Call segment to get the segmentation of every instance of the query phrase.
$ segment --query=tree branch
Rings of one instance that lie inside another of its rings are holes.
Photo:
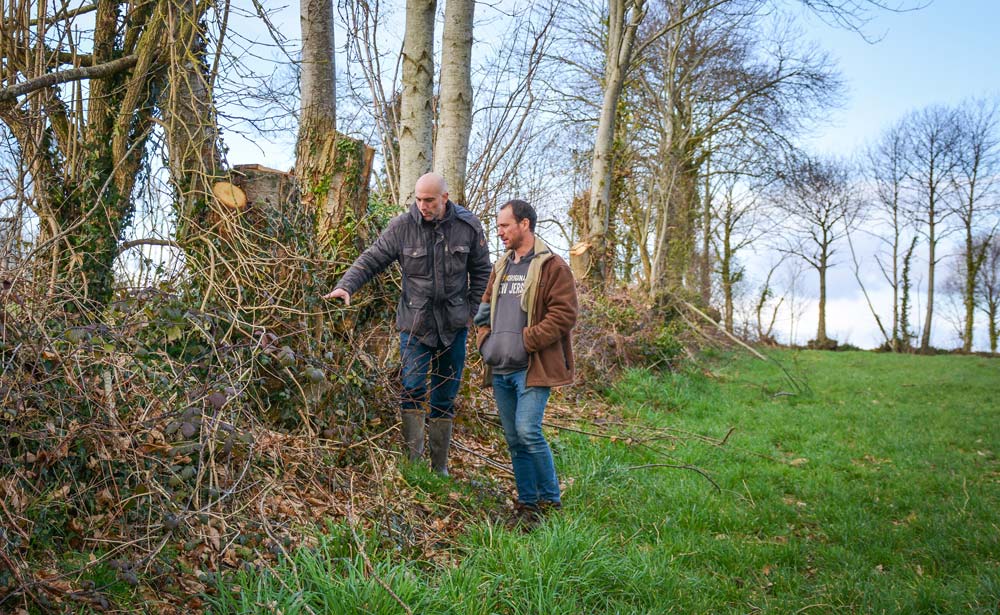
[[[171,240],[151,238],[143,238],[124,242],[119,247],[118,252],[120,254],[132,248],[146,245],[151,246],[170,247],[179,249],[182,247],[176,242]]]
[[[75,9],[65,10],[59,12],[53,15],[46,17],[45,20],[48,23],[70,19],[79,15],[85,14],[97,10],[97,2],[93,4],[82,6]],[[34,19],[28,22],[31,27],[38,24],[42,21],[39,19]]]
[[[35,91],[67,82],[88,79],[98,79],[119,73],[134,67],[138,59],[137,55],[133,54],[95,66],[88,66],[49,73],[0,90],[0,102],[11,101],[18,97]]]

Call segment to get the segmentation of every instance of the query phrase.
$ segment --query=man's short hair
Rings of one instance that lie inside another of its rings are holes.
[[[529,229],[533,234],[537,220],[537,215],[535,210],[530,204],[525,201],[517,199],[513,199],[505,203],[500,209],[510,208],[517,223],[525,219],[529,219]]]

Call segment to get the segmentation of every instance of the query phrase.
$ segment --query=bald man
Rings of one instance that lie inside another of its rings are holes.
[[[491,271],[491,263],[481,222],[471,212],[449,200],[446,183],[441,175],[429,172],[418,179],[409,211],[394,218],[370,248],[360,255],[325,299],[342,299],[347,306],[360,288],[393,262],[399,261],[402,271],[402,291],[397,308],[396,324],[400,337],[402,390],[400,402],[403,438],[411,461],[422,458],[426,426],[432,468],[443,476],[448,474],[447,464],[454,414],[454,401],[459,388],[465,360],[468,327],[486,288]],[[429,393],[429,415],[424,409]]]

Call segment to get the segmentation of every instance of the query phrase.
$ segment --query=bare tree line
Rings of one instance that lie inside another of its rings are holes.
[[[825,275],[843,253],[842,242],[862,220],[882,219],[888,226],[877,262],[895,296],[890,316],[875,315],[890,347],[929,349],[942,240],[960,239],[963,283],[949,283],[962,297],[962,342],[970,350],[983,273],[994,230],[995,102],[914,112],[855,164],[808,155],[795,146],[802,131],[840,102],[841,81],[828,56],[802,39],[791,16],[766,0],[615,0],[593,10],[556,1],[540,5],[503,4],[478,13],[471,2],[301,2],[302,52],[260,3],[206,4],[177,0],[136,4],[102,4],[59,12],[43,3],[5,2],[4,75],[0,108],[12,153],[5,170],[16,212],[30,211],[37,234],[31,248],[47,273],[49,287],[72,282],[72,297],[105,302],[113,289],[115,263],[124,244],[137,199],[157,171],[149,156],[162,151],[175,227],[169,237],[148,239],[180,252],[189,273],[226,270],[207,237],[216,236],[228,213],[210,196],[214,185],[231,179],[223,142],[233,89],[258,79],[244,53],[253,46],[229,20],[258,19],[270,34],[270,51],[297,60],[291,77],[301,85],[299,106],[281,102],[294,84],[282,78],[246,94],[245,125],[258,126],[284,111],[299,128],[296,173],[306,203],[323,211],[327,232],[367,215],[364,202],[348,215],[321,179],[333,172],[321,166],[336,146],[314,144],[341,129],[374,145],[374,200],[399,206],[415,176],[434,168],[446,175],[456,200],[485,215],[506,196],[537,195],[548,209],[547,219],[573,248],[578,274],[591,286],[633,284],[658,302],[678,298],[717,306],[728,330],[736,331],[737,295],[745,284],[746,253],[767,246],[810,264],[821,283],[817,344],[825,344]],[[860,31],[873,11],[914,7],[853,1],[802,3],[835,24]],[[926,300],[919,335],[910,301],[914,264],[926,251]],[[505,32],[489,46],[477,36],[483,26]],[[841,202],[840,213],[815,214],[822,200]],[[401,14],[406,31],[394,39],[385,30]],[[336,68],[334,49],[342,49],[346,65]],[[321,258],[313,248],[300,248],[305,259]],[[343,245],[344,239],[325,236],[324,245]],[[112,22],[125,35],[107,39]],[[80,25],[93,34],[80,40]]]
[[[984,267],[989,246],[996,242],[1000,196],[996,191],[1000,144],[1000,112],[997,99],[968,99],[955,107],[933,106],[912,112],[887,129],[867,153],[868,172],[875,187],[872,212],[885,222],[886,234],[880,236],[887,248],[876,256],[880,270],[894,292],[891,326],[883,332],[886,344],[894,348],[905,348],[914,345],[925,351],[929,349],[934,314],[937,266],[946,258],[954,259],[959,279],[950,280],[947,285],[962,298],[960,335],[963,351],[972,350],[975,315],[980,304],[977,298],[987,273]],[[910,266],[917,245],[926,247],[926,309],[921,333],[911,331],[908,297],[912,289],[911,282],[903,280],[902,271]],[[956,237],[954,253],[941,254],[938,249],[941,241]],[[991,316],[989,326],[996,327]]]

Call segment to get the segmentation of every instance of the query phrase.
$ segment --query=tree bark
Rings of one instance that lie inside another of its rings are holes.
[[[595,142],[591,173],[589,214],[590,222],[589,250],[591,254],[588,282],[596,287],[607,284],[613,275],[612,246],[606,245],[610,221],[610,205],[613,162],[612,155],[617,108],[628,68],[630,64],[637,30],[645,14],[645,0],[610,0],[608,34],[605,57],[603,98]]]
[[[253,286],[247,273],[241,269],[247,263],[241,215],[218,202],[213,196],[212,187],[219,179],[228,178],[221,152],[207,56],[207,41],[203,27],[210,2],[206,0],[167,0],[168,63],[165,102],[161,107],[171,181],[174,189],[174,203],[177,219],[176,240],[184,252],[185,266],[205,305],[210,301],[228,301],[234,313],[246,304],[246,289]]]
[[[892,268],[891,278],[893,301],[892,324],[892,336],[890,342],[891,350],[898,353],[903,345],[902,338],[900,331],[900,283],[899,267],[900,229],[898,217],[898,201],[897,199],[893,212]]]
[[[936,219],[935,200],[932,195],[928,211],[929,215],[927,231],[928,237],[928,267],[927,290],[927,299],[924,323],[921,336],[920,348],[923,353],[930,350],[930,338],[931,334],[934,302],[937,239],[936,232]]]
[[[398,203],[404,207],[411,199],[417,178],[432,170],[433,138],[433,118],[434,114],[433,95],[434,62],[433,55],[436,0],[407,0],[405,29],[402,53],[402,91],[399,136],[400,160],[399,164]]]
[[[337,132],[336,127],[336,89],[335,70],[334,9],[332,0],[301,0],[302,61],[300,87],[300,123],[296,149],[296,173],[300,189],[300,203],[314,219],[313,230],[328,256],[339,256],[340,248],[359,247],[358,232],[367,209],[368,185],[370,176],[371,150],[364,143]]]
[[[0,89],[0,102],[8,102],[26,94],[42,89],[69,82],[87,79],[98,79],[122,73],[132,68],[137,64],[138,57],[134,54],[92,66],[83,66],[53,73],[48,73],[10,87]]]
[[[702,202],[702,235],[701,258],[699,264],[699,288],[702,305],[708,307],[711,303],[711,277],[712,269],[711,246],[711,239],[713,216],[710,179],[710,157],[706,157],[705,161]]]
[[[177,240],[187,251],[200,249],[195,246],[211,224],[214,201],[211,196],[211,186],[219,177],[223,167],[222,156],[218,144],[218,133],[215,110],[208,81],[208,68],[205,62],[205,40],[200,21],[209,7],[198,0],[169,0],[167,20],[170,39],[167,101],[163,111],[170,172],[177,196],[178,214]]]
[[[816,339],[817,347],[824,348],[828,340],[826,325],[826,303],[827,289],[826,285],[827,263],[827,255],[825,249],[820,258],[819,266],[817,269],[819,277],[819,307]]]
[[[725,327],[728,332],[734,333],[734,316],[733,281],[732,270],[733,253],[731,243],[731,230],[727,224],[723,230],[723,245],[722,256],[720,259],[720,272],[721,282],[724,298],[724,315]]]
[[[911,339],[915,338],[915,334],[911,332],[910,317],[910,294],[912,285],[911,278],[911,271],[913,254],[917,244],[917,238],[915,235],[911,240],[910,245],[902,259],[902,269],[900,281],[900,317],[899,328],[900,336],[904,346],[907,350],[911,349]]]
[[[440,87],[440,104],[437,133],[433,162],[434,170],[444,177],[448,185],[451,200],[462,205],[466,205],[466,192],[465,183],[469,140],[472,126],[472,111],[473,93],[471,79],[471,56],[472,52],[475,0],[447,0],[443,36]]]
[[[671,179],[664,182],[666,192],[664,196],[666,203],[657,232],[651,294],[676,293],[683,289],[686,274],[690,273],[690,267],[694,253],[696,221],[699,203],[697,187],[698,169],[692,155],[687,152],[671,152],[662,166]]]
[[[297,161],[308,157],[311,139],[303,139],[304,135],[331,133],[336,129],[334,10],[332,0],[300,0],[300,19],[302,40],[300,88],[300,131],[296,151]]]
[[[963,282],[963,306],[965,310],[962,338],[963,344],[963,352],[969,353],[972,349],[973,341],[975,306],[975,288],[979,264],[981,260],[977,258],[978,250],[973,238],[971,225],[967,225],[965,229],[966,234],[964,255],[965,265],[965,278]]]

